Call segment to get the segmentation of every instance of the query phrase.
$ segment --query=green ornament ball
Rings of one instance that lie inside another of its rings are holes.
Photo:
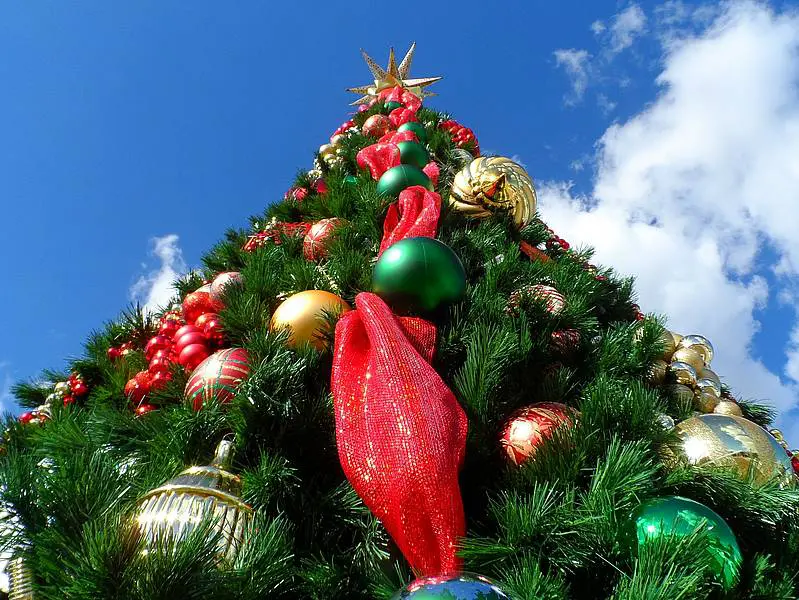
[[[345,176],[343,182],[349,185],[353,185],[357,184],[358,180],[355,176],[351,175],[346,175],[348,176]]]
[[[397,130],[398,132],[411,131],[416,134],[417,139],[421,142],[426,142],[428,138],[427,132],[425,128],[420,122],[411,122],[403,123]]]
[[[427,175],[417,166],[401,164],[386,171],[380,178],[377,185],[377,192],[382,195],[393,196],[398,196],[401,191],[411,186],[420,185],[424,187],[430,191],[434,190],[433,184]]]
[[[400,159],[402,164],[405,164],[415,166],[421,169],[430,162],[429,156],[425,148],[420,143],[412,141],[405,141],[397,143],[400,153]]]
[[[742,556],[735,535],[727,523],[715,511],[700,503],[680,496],[667,496],[649,500],[643,503],[633,512],[632,521],[638,549],[649,541],[667,538],[676,538],[688,536],[698,529],[704,531],[709,541],[709,551],[712,556],[716,578],[727,589],[731,589],[737,583],[739,570],[742,562]]]
[[[464,268],[458,256],[446,245],[436,239],[424,237],[405,238],[395,243],[383,252],[374,269],[371,289],[396,311],[405,313],[410,312],[427,312],[457,301],[464,296],[466,285],[466,277]]]
[[[385,107],[390,111],[392,111],[403,106],[403,104],[399,102],[395,101],[388,101],[390,102],[385,102]]]

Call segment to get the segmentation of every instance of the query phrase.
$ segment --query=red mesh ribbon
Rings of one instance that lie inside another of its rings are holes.
[[[464,456],[468,420],[452,393],[429,363],[435,348],[436,327],[423,319],[396,317],[379,296],[362,292],[356,299],[356,309],[343,316],[336,328],[332,384],[335,405],[337,442],[340,460],[345,474],[366,505],[384,525],[414,570],[421,575],[434,575],[459,570],[456,545],[465,532],[464,514],[458,482],[458,472]]]
[[[396,87],[383,90],[377,95],[379,99],[385,102],[393,101],[401,103],[408,109],[415,113],[418,111],[421,106],[421,99],[409,91],[400,87]]]
[[[417,120],[415,112],[405,107],[399,107],[390,112],[389,117],[391,123],[394,128],[397,128],[405,123]]]
[[[418,141],[416,133],[412,131],[404,131],[400,132],[396,131],[390,131],[380,138],[377,143],[382,144],[390,143],[397,144],[403,141]]]
[[[433,186],[437,186],[440,173],[439,165],[434,161],[430,161],[423,169],[423,171],[428,177],[432,181]]]
[[[383,144],[377,143],[366,147],[360,150],[356,156],[356,161],[359,167],[369,169],[373,179],[378,180],[387,170],[400,164],[400,152],[398,146],[392,143]]]
[[[384,222],[384,233],[380,248],[380,254],[395,242],[410,237],[435,237],[440,210],[441,200],[438,194],[427,190],[421,186],[411,186],[400,193],[397,201],[389,206]]]

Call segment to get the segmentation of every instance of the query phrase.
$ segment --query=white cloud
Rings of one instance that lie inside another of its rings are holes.
[[[614,16],[610,29],[610,44],[608,49],[611,54],[617,54],[628,48],[633,44],[637,37],[641,36],[646,30],[647,18],[642,8],[636,4],[632,4],[621,12]]]
[[[586,50],[568,49],[559,49],[554,52],[556,65],[563,68],[570,79],[571,85],[571,93],[566,96],[565,100],[568,105],[573,105],[581,101],[588,85],[589,73],[588,69],[589,65],[590,55]]]
[[[608,115],[616,109],[617,103],[613,101],[606,95],[600,92],[597,96],[597,105],[603,113],[603,114]]]
[[[590,28],[592,32],[596,35],[603,33],[606,29],[606,25],[600,20],[596,20],[591,24]]]
[[[788,322],[786,329],[795,329],[793,343],[786,349],[784,374],[771,373],[754,355],[751,347],[759,326],[755,313],[781,292],[769,289],[763,274],[778,268],[781,289],[795,289],[799,273],[799,236],[795,235],[799,217],[799,75],[799,15],[789,12],[777,14],[761,3],[743,2],[725,5],[712,22],[664,37],[662,70],[656,80],[661,89],[655,101],[627,121],[610,126],[599,141],[593,190],[586,196],[577,195],[566,183],[543,185],[540,195],[542,216],[567,240],[594,245],[598,261],[636,276],[641,303],[645,310],[668,314],[670,326],[683,333],[704,333],[718,348],[714,368],[743,397],[768,399],[783,412],[796,406],[799,377],[799,326]],[[786,435],[799,446],[799,426],[787,424]],[[773,265],[762,251],[765,244],[778,255]],[[791,303],[799,304],[797,297],[791,290]]]
[[[187,267],[183,258],[182,251],[178,244],[179,238],[177,234],[169,234],[162,237],[155,237],[150,240],[152,247],[150,254],[160,261],[159,267],[144,274],[130,287],[130,299],[140,302],[145,309],[152,311],[164,306],[171,300],[174,295],[173,282],[187,272]]]

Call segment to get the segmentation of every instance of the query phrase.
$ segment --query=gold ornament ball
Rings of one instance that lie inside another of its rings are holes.
[[[291,348],[299,344],[308,343],[320,350],[325,349],[325,336],[328,332],[328,322],[326,315],[332,314],[341,315],[351,310],[350,306],[338,296],[329,292],[321,290],[308,290],[290,296],[280,304],[273,314],[270,323],[270,328],[273,332],[288,329],[290,334],[288,343]]]
[[[332,156],[335,155],[335,147],[331,144],[324,144],[319,147],[318,153],[323,159],[328,156]]]
[[[694,397],[694,405],[695,409],[703,413],[712,413],[719,403],[720,401],[718,396],[712,393],[699,389]]]
[[[683,406],[688,407],[692,405],[694,397],[694,392],[691,387],[681,384],[670,384],[665,387],[666,392],[678,403]]]
[[[700,391],[712,394],[718,398],[720,398],[721,394],[721,386],[715,381],[711,379],[703,378],[699,378],[696,385]]]
[[[721,400],[715,407],[713,411],[714,413],[724,415],[729,415],[741,417],[743,416],[742,410],[736,402],[728,400]]]
[[[718,414],[705,414],[690,418],[678,424],[674,430],[679,438],[679,444],[666,450],[666,457],[671,463],[732,468],[743,478],[747,477],[751,469],[756,484],[762,484],[776,477],[784,484],[793,483],[793,474],[790,458],[776,440],[765,429],[746,419],[738,416]]]
[[[333,136],[330,138],[330,144],[334,146],[336,146],[340,144],[345,138],[346,137],[342,134],[338,134]]]
[[[705,363],[709,365],[712,361],[714,357],[714,350],[712,344],[708,339],[700,335],[695,334],[685,336],[679,341],[678,346],[680,348],[692,349],[701,355]]]
[[[721,387],[721,382],[719,376],[713,371],[706,367],[699,370],[697,374],[698,379],[709,379],[713,381],[718,384],[719,390]]]
[[[655,360],[650,366],[647,372],[646,381],[652,386],[662,385],[665,381],[668,369],[668,364],[663,360]]]
[[[675,348],[678,346],[683,338],[683,336],[679,334],[674,332],[670,332],[671,336],[672,336],[672,340],[674,343]]]
[[[668,362],[672,360],[672,356],[676,348],[676,344],[673,333],[667,330],[664,330],[661,336],[661,341],[663,348],[663,352],[661,356],[663,360]]]
[[[696,370],[690,364],[677,361],[678,362],[672,362],[669,368],[669,376],[673,382],[693,387],[696,383]]]
[[[453,182],[449,202],[454,209],[474,218],[485,218],[498,212],[505,212],[511,215],[516,226],[520,228],[528,224],[535,215],[537,200],[535,189],[532,180],[523,167],[509,158],[501,157],[480,157],[475,159],[467,166],[457,173]]]
[[[691,365],[697,372],[703,368],[705,364],[702,355],[693,349],[678,347],[672,356],[672,362],[682,362]]]
[[[148,550],[158,545],[160,539],[165,537],[179,540],[185,537],[205,519],[210,518],[216,531],[220,533],[217,549],[218,556],[232,561],[240,549],[245,530],[252,516],[252,509],[241,500],[241,479],[228,471],[232,460],[233,444],[225,440],[218,445],[215,458],[211,465],[190,467],[163,485],[147,493],[140,501],[135,517],[136,523],[143,537]]]

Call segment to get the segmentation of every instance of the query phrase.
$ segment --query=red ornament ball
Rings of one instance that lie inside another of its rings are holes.
[[[572,425],[579,413],[566,405],[553,402],[546,402],[531,405],[514,413],[507,422],[501,434],[500,443],[510,461],[515,465],[521,465],[533,456],[543,441],[549,437],[556,428],[562,424]]]
[[[235,284],[239,285],[243,283],[243,276],[238,272],[223,272],[216,276],[210,287],[210,292],[212,300],[221,303],[224,290],[229,284]]]
[[[249,358],[246,350],[242,348],[234,348],[218,351],[204,361],[194,370],[187,383],[185,390],[185,396],[188,403],[196,410],[200,410],[204,403],[214,401],[222,403],[227,403],[235,396],[237,386],[249,375]]]
[[[177,331],[181,326],[182,318],[180,321],[170,320],[162,322],[159,327],[158,333],[171,339]]]
[[[107,357],[112,363],[119,359],[121,355],[121,350],[116,347],[109,347],[107,351]]]
[[[214,318],[207,321],[203,330],[203,333],[208,341],[208,344],[218,349],[224,345],[226,340],[224,331],[221,322],[218,318]]]
[[[192,324],[186,324],[179,328],[175,333],[172,338],[173,342],[175,342],[184,335],[188,333],[200,333],[201,329]]]
[[[188,371],[192,371],[210,355],[211,353],[206,344],[195,343],[186,346],[181,350],[178,356],[178,363]]]
[[[201,314],[208,312],[214,312],[220,307],[218,302],[216,302],[211,298],[210,291],[210,286],[202,286],[200,289],[187,295],[183,301],[182,306],[182,314],[187,323],[194,323]]]
[[[173,362],[169,358],[163,357],[159,358],[154,358],[150,361],[148,369],[149,372],[154,375],[155,374],[162,371],[169,371]]]
[[[197,318],[194,324],[198,329],[202,331],[204,329],[205,325],[210,319],[214,319],[218,318],[218,314],[209,312],[210,313],[204,313]]]
[[[76,403],[76,398],[72,395],[68,395],[63,398],[63,406],[66,406],[65,407]]]
[[[137,405],[150,393],[151,377],[148,371],[141,371],[128,381],[124,388],[124,394],[130,401]]]
[[[319,260],[327,256],[327,247],[336,228],[342,224],[342,220],[337,218],[327,218],[316,222],[310,229],[304,238],[303,247],[303,252],[306,259],[310,261],[314,261]]]
[[[77,380],[72,386],[72,395],[76,397],[81,397],[87,394],[89,390],[87,385],[82,380]]]
[[[169,337],[162,335],[156,335],[147,342],[144,352],[147,360],[151,359],[156,351],[171,348],[173,343]]]
[[[566,358],[572,357],[579,347],[581,342],[581,336],[579,330],[573,329],[565,329],[552,332],[550,343],[550,348],[554,355]]]
[[[166,359],[172,362],[176,361],[175,360],[175,355],[174,351],[172,346],[172,348],[159,350],[154,353],[151,360],[160,359]]]
[[[363,135],[374,137],[381,137],[387,133],[391,128],[391,122],[388,115],[376,114],[367,118],[361,129]]]
[[[174,352],[179,356],[183,349],[190,345],[196,344],[207,345],[207,340],[203,333],[199,331],[187,333],[177,339],[174,345]]]
[[[153,374],[151,381],[150,386],[151,391],[159,390],[164,388],[168,382],[172,380],[172,374],[170,370],[163,371],[159,371]]]

